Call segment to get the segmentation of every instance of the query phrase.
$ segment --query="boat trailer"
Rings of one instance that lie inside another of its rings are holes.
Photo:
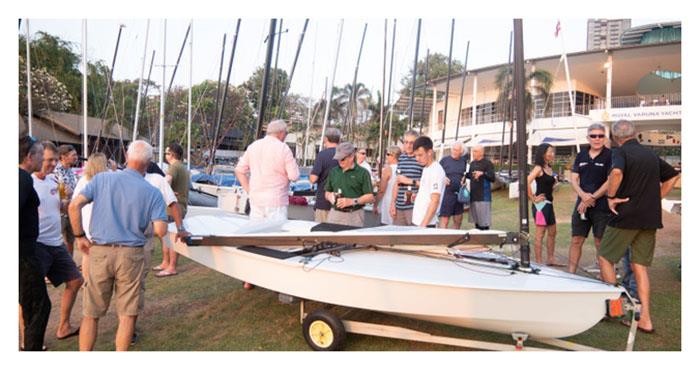
[[[342,350],[347,333],[358,334],[388,338],[454,346],[458,347],[492,351],[550,351],[550,349],[524,345],[527,340],[571,351],[603,351],[600,349],[560,339],[531,337],[525,333],[512,333],[514,344],[509,344],[435,335],[399,326],[385,325],[353,320],[342,318],[348,315],[339,316],[330,310],[334,305],[327,304],[322,308],[307,313],[306,300],[279,293],[279,301],[288,304],[299,302],[300,311],[300,321],[304,338],[309,346],[315,351],[331,351]],[[608,313],[605,318],[632,317],[630,328],[628,333],[625,351],[633,351],[640,311],[640,307],[626,291],[626,297],[608,303]],[[350,312],[358,310],[350,307]]]

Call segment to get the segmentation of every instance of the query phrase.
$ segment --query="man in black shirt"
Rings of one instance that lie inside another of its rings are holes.
[[[35,254],[37,238],[39,234],[39,219],[38,214],[39,198],[33,186],[33,180],[30,173],[40,170],[43,160],[43,146],[34,139],[28,136],[20,138],[19,144],[19,299],[24,324],[22,349],[30,351],[38,351],[42,350],[45,332],[49,317],[51,306],[43,276],[40,272],[39,263]]]
[[[650,149],[641,145],[637,140],[634,127],[631,122],[621,120],[612,125],[613,138],[621,146],[612,153],[612,169],[608,178],[608,205],[613,215],[606,228],[601,244],[599,258],[602,278],[607,282],[616,283],[616,276],[614,266],[622,257],[630,245],[632,267],[638,286],[638,292],[642,307],[638,329],[643,332],[650,333],[654,331],[650,313],[650,285],[647,270],[653,259],[656,230],[662,227],[661,200],[672,188],[679,173]]]
[[[314,208],[315,212],[314,218],[317,223],[326,222],[330,210],[332,205],[325,197],[325,183],[332,168],[338,166],[338,161],[333,158],[341,137],[341,132],[336,128],[328,128],[323,139],[323,145],[325,149],[320,151],[317,156],[310,174],[310,179],[311,184],[317,184],[316,196]]]
[[[569,254],[568,271],[572,273],[576,272],[581,255],[582,246],[591,229],[593,230],[596,251],[600,249],[600,244],[610,213],[605,196],[608,187],[607,178],[610,169],[612,158],[612,151],[605,147],[605,126],[599,123],[593,123],[588,127],[587,134],[590,148],[582,151],[577,155],[573,166],[570,181],[573,188],[578,195],[572,216],[571,227],[572,236]]]
[[[477,145],[471,150],[472,161],[469,165],[467,177],[470,181],[470,209],[469,214],[470,222],[474,223],[476,228],[480,230],[489,230],[491,223],[491,208],[492,198],[491,183],[495,181],[495,174],[494,167],[490,160],[484,158],[484,150],[483,146]]]

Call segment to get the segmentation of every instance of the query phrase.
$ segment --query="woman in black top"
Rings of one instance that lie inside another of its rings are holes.
[[[550,144],[542,143],[538,148],[535,157],[535,166],[528,176],[528,184],[536,183],[536,192],[533,194],[531,186],[527,187],[529,200],[533,202],[532,209],[533,217],[535,220],[536,229],[535,242],[535,263],[542,263],[542,243],[545,233],[547,234],[547,265],[552,266],[564,266],[556,263],[554,256],[556,232],[556,220],[553,207],[553,189],[557,181],[556,175],[553,171],[551,164],[554,160],[554,149]]]

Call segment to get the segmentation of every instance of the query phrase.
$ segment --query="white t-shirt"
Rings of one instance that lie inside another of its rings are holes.
[[[38,209],[39,221],[39,234],[37,242],[50,246],[62,246],[64,242],[61,232],[61,220],[60,207],[61,203],[59,195],[57,178],[52,174],[47,175],[43,181],[32,173],[34,188],[38,195],[40,202]]]
[[[155,173],[149,173],[145,175],[145,180],[158,189],[161,193],[166,204],[166,207],[175,202],[177,202],[177,199],[170,185],[167,181],[165,177],[159,174]]]
[[[433,216],[428,225],[436,225],[438,221],[438,214],[444,193],[446,175],[441,165],[436,160],[430,165],[423,169],[418,192],[416,196],[412,216],[412,223],[415,225],[420,225],[424,218],[429,208],[431,198],[431,194],[438,194],[440,195],[437,207]]]
[[[83,207],[81,211],[82,219],[82,226],[88,240],[92,240],[90,230],[90,224],[92,209],[92,202],[87,204]],[[86,176],[82,175],[77,183],[73,193],[72,199],[75,199],[82,191],[86,187],[89,182]]]

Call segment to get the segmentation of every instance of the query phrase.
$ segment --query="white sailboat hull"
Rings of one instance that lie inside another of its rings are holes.
[[[508,334],[520,332],[539,338],[558,338],[572,336],[591,328],[605,315],[607,299],[620,298],[621,289],[589,279],[538,266],[541,270],[539,274],[520,272],[489,264],[475,264],[446,255],[442,258],[434,258],[412,253],[402,253],[385,249],[356,249],[344,251],[337,257],[324,252],[309,259],[298,256],[283,259],[263,255],[236,247],[203,246],[189,247],[183,243],[174,243],[177,252],[219,272],[264,288],[309,300],[415,318],[423,320]]]

